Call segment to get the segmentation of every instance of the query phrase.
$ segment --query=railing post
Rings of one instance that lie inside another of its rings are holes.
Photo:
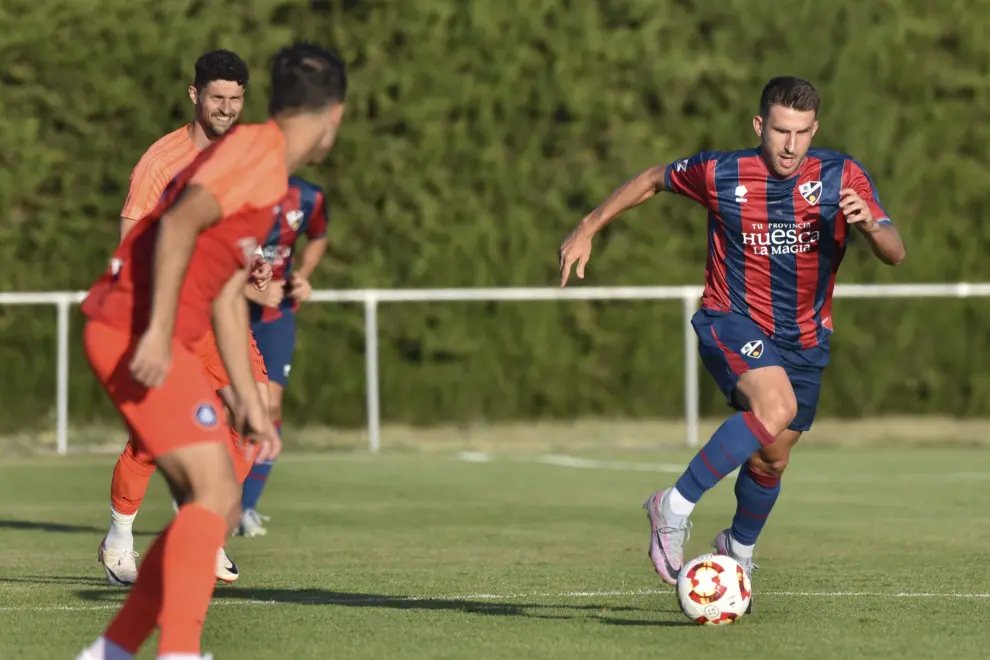
[[[56,304],[57,312],[57,353],[56,376],[56,438],[57,454],[66,455],[68,450],[68,415],[69,379],[69,322],[70,300],[67,295],[58,300]]]
[[[691,321],[697,307],[696,297],[689,292],[685,292],[683,299],[683,322],[685,361],[684,395],[687,442],[689,447],[696,447],[699,441],[699,384],[697,350],[697,337],[692,326]]]
[[[378,361],[378,321],[377,314],[378,300],[373,294],[369,294],[364,300],[365,322],[365,350],[367,418],[369,451],[376,454],[380,448],[379,368]]]

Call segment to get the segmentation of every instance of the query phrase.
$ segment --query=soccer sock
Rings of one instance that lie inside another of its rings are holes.
[[[104,542],[107,548],[111,548],[117,550],[133,550],[133,531],[132,533],[133,522],[136,517],[136,513],[128,515],[120,512],[111,506],[111,523],[105,538]]]
[[[733,552],[740,546],[744,557],[747,550],[752,557],[752,549],[766,523],[772,509],[779,496],[781,488],[781,478],[755,470],[747,463],[740,471],[735,484],[735,493],[737,501],[737,508],[732,523],[730,533],[733,541],[737,542],[738,546],[734,544]]]
[[[259,463],[254,463],[251,468],[250,472],[244,482],[242,493],[242,507],[246,510],[255,510],[258,502],[267,483],[268,479],[275,461],[267,461]],[[282,435],[281,419],[274,421],[275,426],[280,438]]]
[[[169,525],[158,537],[149,549],[140,565],[137,579],[122,607],[109,625],[104,635],[105,639],[128,653],[136,654],[140,647],[151,634],[156,626],[161,607],[162,587],[162,572],[164,551],[173,527]]]
[[[135,447],[136,440],[132,438],[116,463],[111,484],[111,499],[116,509],[126,514],[136,513],[147,490],[151,476],[155,470],[155,465],[151,457]]]
[[[712,488],[725,476],[744,463],[757,450],[763,445],[772,443],[774,439],[752,412],[747,411],[735,414],[723,423],[716,431],[708,442],[691,461],[685,471],[675,484],[676,492],[683,496],[687,501],[697,503],[705,492]]]
[[[227,525],[221,515],[194,503],[182,506],[172,523],[162,560],[162,588],[161,609],[158,619],[160,627],[158,656],[170,654],[198,654],[204,621],[215,584],[215,566],[217,551],[225,539]]]

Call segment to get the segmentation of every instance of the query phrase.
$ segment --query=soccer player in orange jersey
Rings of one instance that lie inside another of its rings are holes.
[[[121,214],[121,236],[125,237],[138,221],[154,209],[170,181],[196,158],[201,151],[223,135],[236,124],[242,110],[249,73],[246,63],[232,51],[218,50],[204,54],[195,63],[195,77],[187,92],[196,109],[194,121],[157,140],[145,153],[133,171],[128,196]],[[154,469],[150,455],[139,450],[136,443],[129,440],[115,467],[111,484],[111,525],[98,550],[98,561],[103,565],[108,583],[115,586],[130,586],[135,582],[137,571],[132,526]],[[231,398],[230,384],[219,358],[212,332],[207,332],[197,346],[196,350],[222,399],[229,407]],[[240,573],[222,547],[218,552],[216,570],[217,578],[232,583]],[[252,362],[255,378],[267,399],[268,379],[263,360],[252,339],[255,358]],[[246,478],[251,468],[251,461],[238,462],[238,475]],[[232,434],[232,444],[238,442],[236,434]]]
[[[181,505],[174,519],[149,548],[132,591],[106,630],[77,660],[131,660],[155,628],[159,627],[158,660],[205,660],[200,647],[203,625],[215,583],[213,565],[217,549],[240,518],[240,494],[221,417],[221,403],[193,349],[212,323],[225,367],[237,397],[236,419],[244,421],[248,441],[259,445],[258,459],[274,458],[282,447],[252,378],[247,333],[247,302],[243,292],[255,248],[271,230],[288,187],[288,174],[330,150],[342,118],[346,84],[345,66],[334,54],[312,44],[297,44],[278,52],[273,63],[269,122],[239,126],[204,151],[172,181],[158,206],[133,227],[111,259],[110,269],[93,285],[81,309],[88,318],[84,333],[85,349],[91,368],[130,427],[140,448],[150,454]]]

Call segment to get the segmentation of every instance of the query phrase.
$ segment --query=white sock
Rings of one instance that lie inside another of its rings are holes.
[[[742,558],[752,559],[754,553],[755,545],[744,545],[735,540],[736,539],[729,534],[730,550],[734,556]]]
[[[128,515],[122,514],[111,507],[111,524],[105,539],[106,547],[118,550],[133,550],[134,544],[132,529],[134,519],[136,518],[136,513]]]
[[[676,487],[671,488],[667,498],[671,512],[673,515],[686,517],[690,515],[695,507],[695,503],[689,501],[678,491]]]
[[[133,660],[134,656],[117,645],[101,636],[87,650],[88,658],[97,658],[101,660]]]

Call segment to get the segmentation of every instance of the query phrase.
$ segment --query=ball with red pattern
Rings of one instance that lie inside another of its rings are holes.
[[[687,562],[680,572],[677,585],[678,599],[682,610],[688,618],[699,624],[708,625],[724,625],[739,620],[747,609],[751,595],[751,588],[748,577],[740,565],[730,557],[724,555],[706,554]]]

